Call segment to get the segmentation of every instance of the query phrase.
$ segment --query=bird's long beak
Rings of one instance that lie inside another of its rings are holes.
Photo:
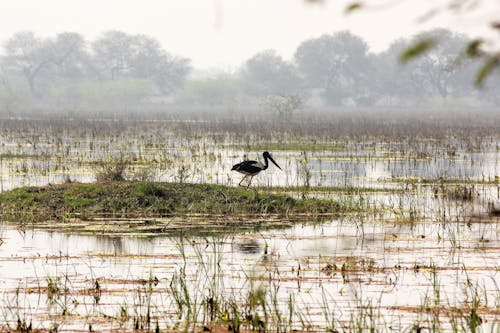
[[[269,158],[274,165],[276,165],[281,171],[281,168],[271,156],[269,154]]]

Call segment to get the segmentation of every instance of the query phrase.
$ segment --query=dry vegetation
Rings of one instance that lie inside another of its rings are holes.
[[[238,114],[226,110],[151,112],[133,113],[124,118],[93,119],[92,115],[61,119],[49,114],[44,120],[4,119],[0,123],[0,155],[2,220],[19,221],[19,232],[4,225],[5,233],[0,232],[0,239],[28,242],[18,255],[1,251],[8,248],[0,241],[0,266],[22,268],[29,271],[4,288],[0,331],[213,331],[275,331],[374,332],[378,331],[453,332],[498,332],[500,296],[498,274],[500,175],[500,115],[497,111],[451,110],[447,112],[402,110],[340,110],[299,112],[287,119],[254,111]],[[253,158],[268,146],[284,170],[267,170],[257,178],[256,192],[235,188],[239,178],[229,171],[232,164],[245,157]],[[51,231],[62,230],[70,235],[50,234],[57,241],[90,243],[93,251],[57,250],[40,254],[30,252],[29,222],[49,219],[53,222],[38,225]],[[185,230],[217,225],[215,229],[196,238]],[[333,213],[343,214],[314,225],[315,217]],[[166,237],[166,224],[180,233]],[[100,216],[100,228],[85,220]],[[294,216],[306,217],[298,223],[290,223]],[[266,228],[246,227],[253,222]],[[267,227],[282,227],[278,232]]]

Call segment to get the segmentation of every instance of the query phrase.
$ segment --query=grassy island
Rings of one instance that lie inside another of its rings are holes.
[[[89,232],[98,226],[113,226],[114,233],[145,232],[166,232],[182,229],[208,228],[223,225],[227,227],[232,225],[237,227],[261,225],[272,226],[284,226],[296,220],[317,218],[339,214],[347,209],[335,201],[315,199],[299,199],[280,194],[274,194],[260,190],[258,192],[239,188],[208,184],[166,183],[117,181],[101,183],[69,183],[36,187],[24,187],[0,193],[0,216],[2,221],[52,229],[82,227]]]

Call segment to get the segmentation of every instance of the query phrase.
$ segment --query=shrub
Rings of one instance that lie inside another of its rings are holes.
[[[125,180],[124,174],[126,169],[130,166],[130,161],[122,156],[118,158],[111,158],[106,161],[102,161],[99,165],[98,169],[96,173],[96,178],[97,182],[104,182],[121,181]]]

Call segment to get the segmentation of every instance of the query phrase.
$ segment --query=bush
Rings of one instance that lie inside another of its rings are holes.
[[[125,180],[124,174],[126,169],[130,166],[130,161],[122,156],[118,158],[111,158],[107,161],[103,161],[100,163],[99,168],[96,173],[96,178],[97,182],[104,182],[121,181]]]

